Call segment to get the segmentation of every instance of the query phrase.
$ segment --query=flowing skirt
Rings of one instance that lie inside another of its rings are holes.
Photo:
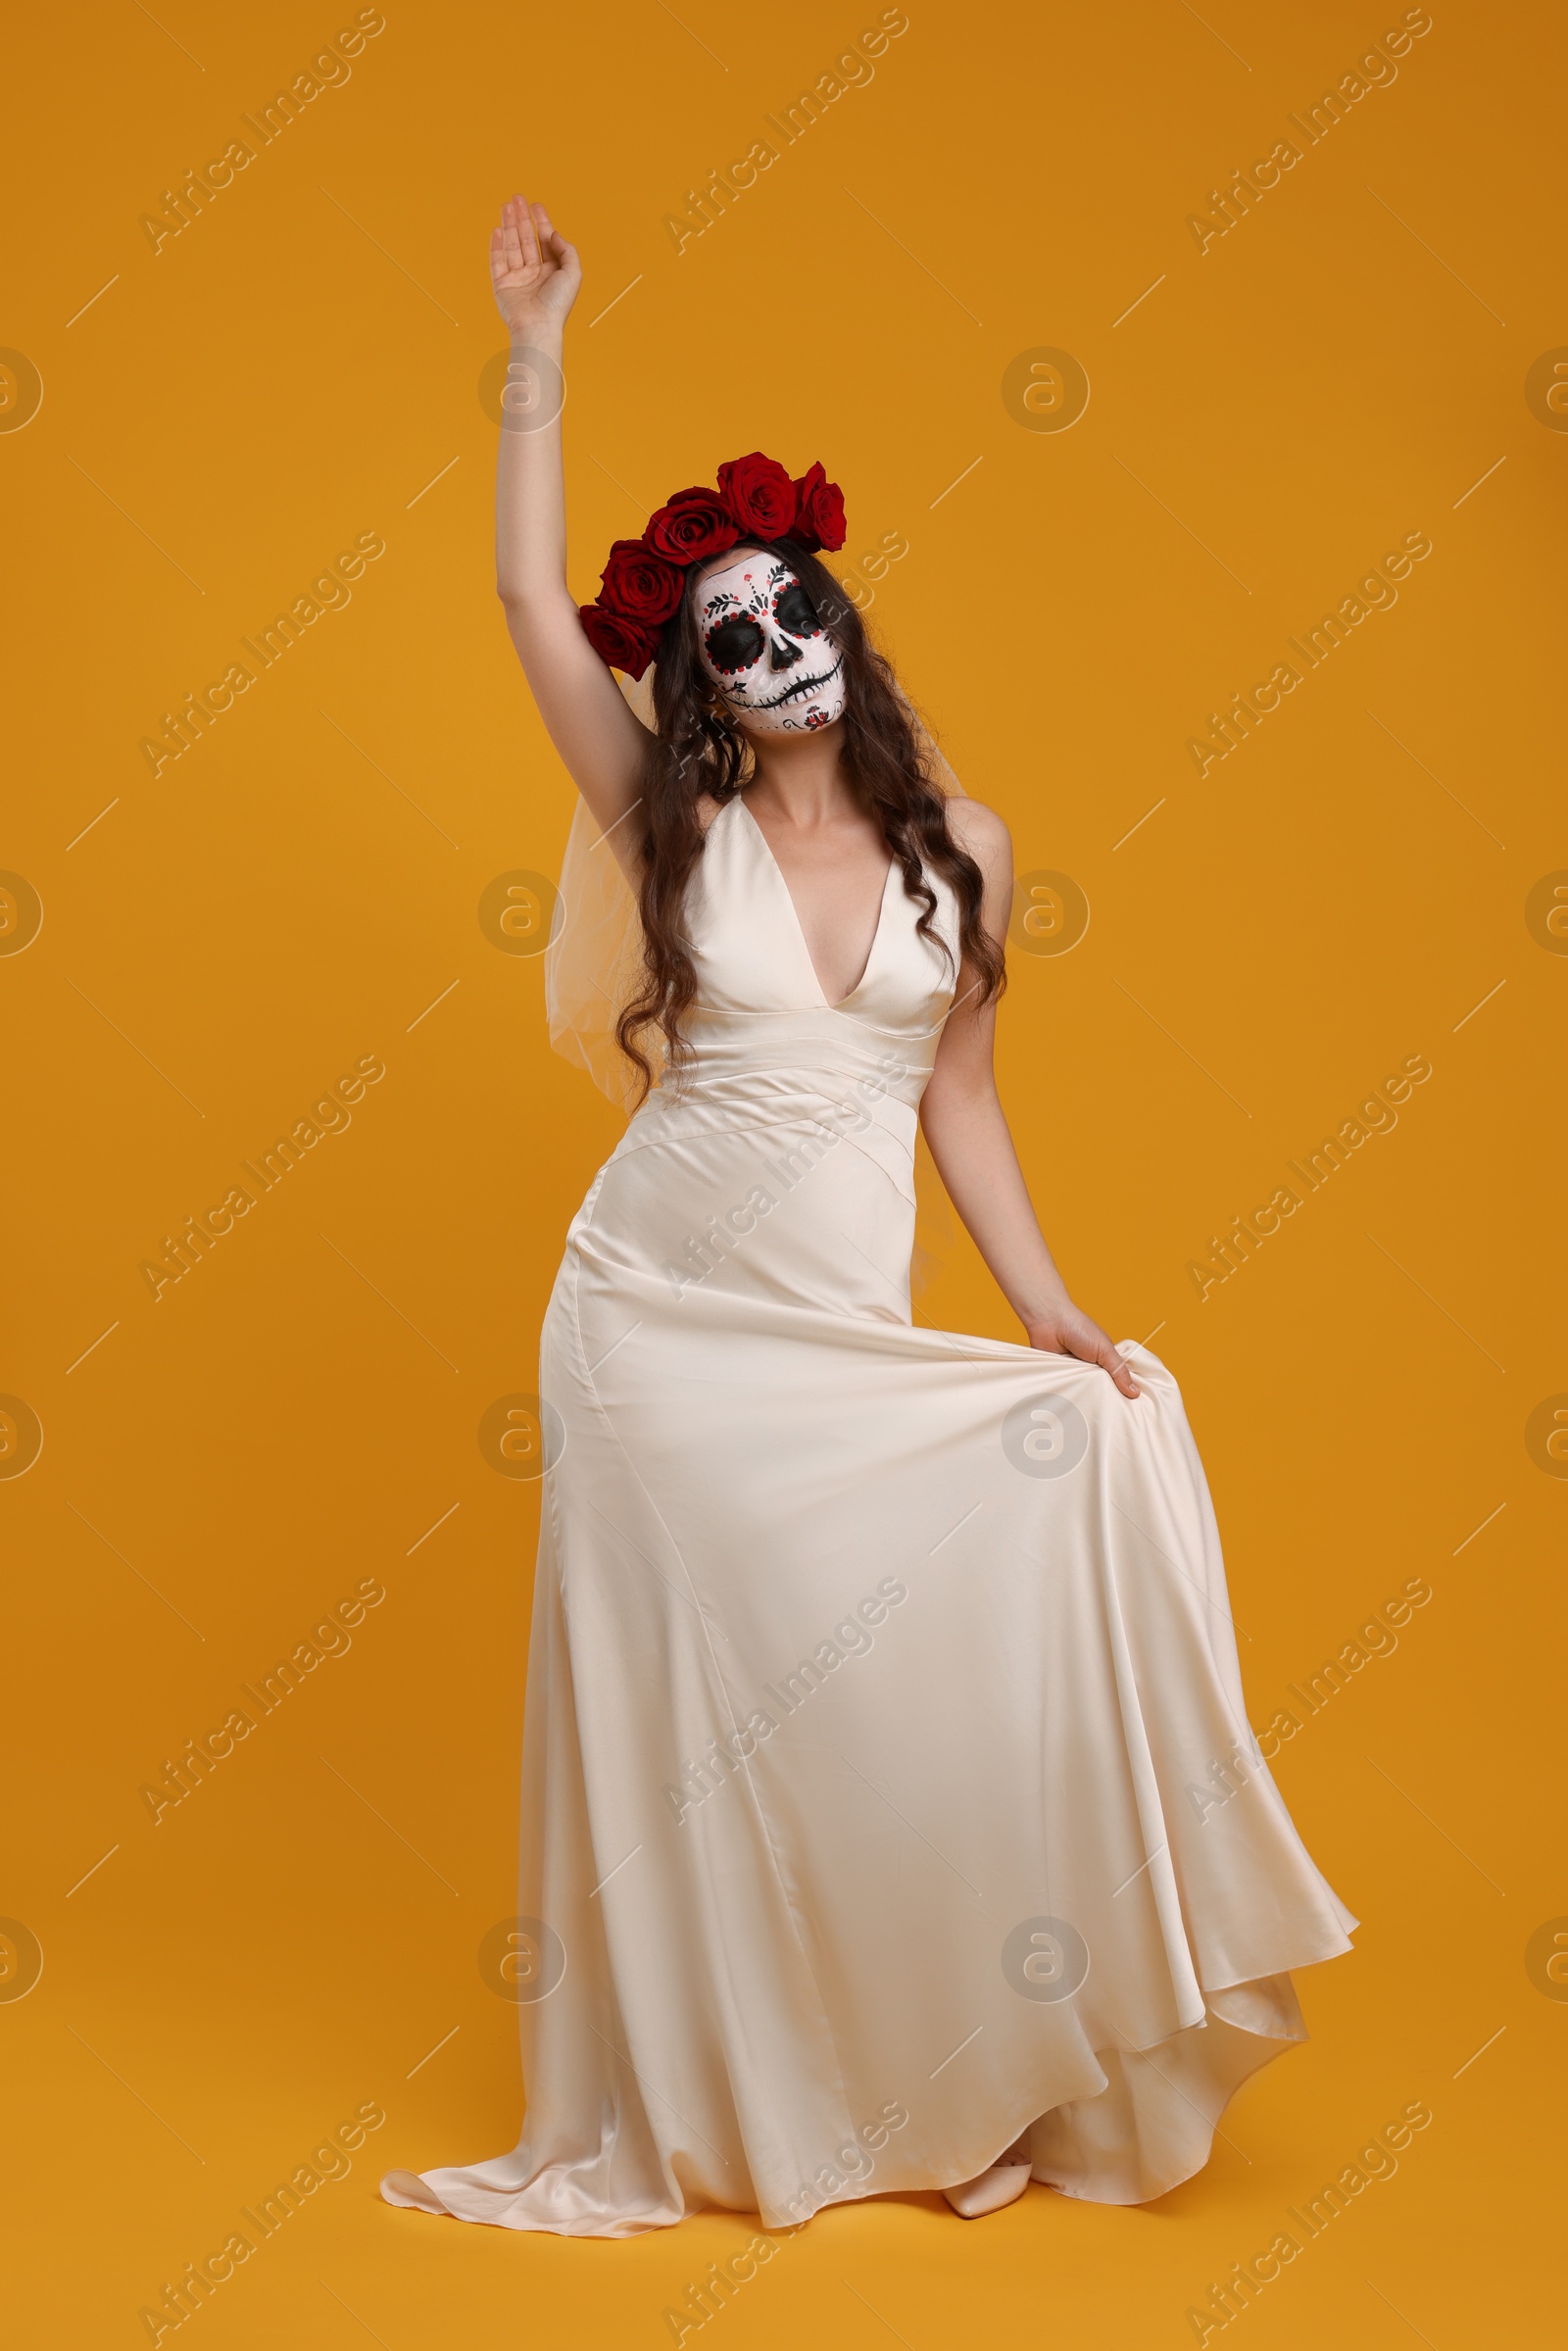
[[[1206,2161],[1215,2120],[1242,2080],[1305,2033],[1287,1971],[1346,1951],[1354,1922],[1309,1860],[1249,1730],[1214,1513],[1175,1379],[1152,1352],[1129,1344],[1140,1398],[1076,1360],[913,1325],[908,1302],[913,1111],[895,1102],[853,1134],[800,1073],[774,1075],[638,1116],[574,1221],[542,1340],[546,1485],[523,1738],[523,1870],[514,1966],[529,2109],[511,2155],[392,2180],[388,2197],[512,2228],[622,2236],[717,2205],[788,2226],[831,2201],[968,2180],[1027,2130],[1036,2178],[1081,2198],[1127,2204],[1158,2196]]]

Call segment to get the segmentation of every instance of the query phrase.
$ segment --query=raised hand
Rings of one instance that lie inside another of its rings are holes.
[[[575,249],[554,228],[544,206],[516,195],[503,206],[501,225],[491,232],[490,257],[493,284],[499,311],[514,342],[526,342],[543,334],[559,339],[581,283],[581,266]]]

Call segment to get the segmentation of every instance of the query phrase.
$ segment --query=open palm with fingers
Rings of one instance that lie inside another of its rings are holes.
[[[523,341],[543,330],[559,336],[581,285],[581,266],[575,249],[554,228],[544,205],[531,204],[519,194],[505,203],[500,226],[491,232],[490,254],[492,279],[498,308],[514,341]]]

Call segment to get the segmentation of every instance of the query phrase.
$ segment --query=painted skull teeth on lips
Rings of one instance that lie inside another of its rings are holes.
[[[757,732],[815,731],[839,718],[847,702],[842,656],[825,632],[804,586],[787,564],[777,559],[753,552],[705,579],[697,612],[700,654],[704,668],[732,711]]]

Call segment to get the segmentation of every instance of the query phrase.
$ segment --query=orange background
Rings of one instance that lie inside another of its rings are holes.
[[[974,2229],[930,2197],[825,2211],[710,2325],[727,2346],[1039,2337],[1085,2346],[1192,2341],[1186,2311],[1414,2099],[1435,2121],[1246,2317],[1255,2345],[1543,2340],[1567,2011],[1530,1939],[1568,1909],[1541,1799],[1556,1769],[1562,1478],[1530,1415],[1568,1389],[1559,1252],[1563,952],[1530,893],[1568,865],[1558,724],[1566,441],[1530,368],[1568,340],[1559,180],[1564,27],[1556,12],[1443,5],[1385,82],[1201,253],[1186,220],[1351,69],[1399,9],[908,7],[908,29],[703,234],[678,253],[663,222],[881,13],[612,5],[570,15],[395,0],[352,67],[157,253],[138,222],[355,18],[287,1],[266,18],[171,1],[37,20],[13,67],[7,346],[32,364],[2,378],[12,695],[1,865],[24,880],[0,957],[9,1088],[12,1282],[0,1388],[23,1403],[0,1504],[16,1595],[8,1702],[13,1811],[0,1961],[7,2050],[11,2327],[28,2343],[147,2341],[138,2314],[366,2102],[386,2122],[201,2311],[207,2346],[670,2341],[662,2312],[756,2226],[722,2214],[624,2244],[516,2236],[384,2208],[374,2179],[510,2148],[521,2114],[514,2013],[479,1977],[480,1939],[514,1909],[515,1789],[536,1488],[496,1474],[477,1440],[488,1407],[535,1386],[537,1331],[567,1220],[617,1131],[611,1107],[546,1045],[538,958],[500,951],[477,906],[497,875],[558,872],[572,795],[532,710],[491,591],[488,226],[514,186],[548,198],[588,271],[566,357],[573,589],[668,492],[755,446],[845,484],[851,561],[902,537],[868,612],[967,787],[1009,819],[1021,869],[1070,876],[1092,916],[1069,954],[1015,953],[1000,1046],[1004,1090],[1047,1231],[1080,1301],[1176,1369],[1213,1483],[1257,1727],[1410,1578],[1433,1597],[1280,1751],[1275,1770],[1315,1859],[1363,1923],[1356,1953],[1301,1982],[1314,2039],[1242,2091],[1204,2174],[1146,2210],[1096,2209],[1042,2191]],[[1412,531],[1433,553],[1229,758],[1199,774],[1186,742]],[[1239,1271],[1200,1300],[1186,1266],[1412,1054],[1432,1077]],[[365,1055],[385,1063],[351,1114],[156,1303],[138,1268]],[[154,1823],[139,1790],[366,1580],[386,1597],[184,1802]],[[154,774],[138,745],[365,532],[386,551],[183,755]],[[930,1320],[1004,1333],[1011,1320],[966,1242],[934,1213]],[[1069,430],[1026,430],[1003,378],[1043,347],[1078,362],[1091,399]]]

